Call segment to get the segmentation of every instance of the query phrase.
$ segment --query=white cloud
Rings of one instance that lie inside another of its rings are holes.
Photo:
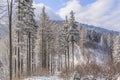
[[[45,8],[46,13],[50,18],[51,19],[56,20],[60,20],[61,19],[59,15],[54,12],[51,8],[47,6],[42,3],[37,3],[39,4],[35,3],[34,2],[33,7],[35,8],[35,12],[34,10],[36,18],[38,21],[40,17],[39,17],[43,7],[44,5],[46,9]]]
[[[71,0],[67,2],[66,6],[60,9],[57,14],[59,14],[61,17],[62,18],[64,19],[66,15],[70,15],[69,14],[72,9],[75,13],[76,21],[83,23],[89,24],[97,26],[102,26],[102,28],[104,28],[112,30],[120,31],[120,21],[119,23],[120,19],[120,0],[97,0],[94,2],[85,6],[83,6],[80,4],[78,0]]]

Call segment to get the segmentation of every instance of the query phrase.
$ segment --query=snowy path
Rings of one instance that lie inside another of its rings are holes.
[[[42,76],[40,77],[35,77],[24,79],[25,80],[64,80],[56,76]]]

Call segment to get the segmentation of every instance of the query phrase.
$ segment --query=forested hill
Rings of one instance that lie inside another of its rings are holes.
[[[106,29],[99,27],[97,27],[93,25],[85,24],[77,22],[76,23],[77,25],[84,28],[92,30],[96,30],[102,33],[110,33],[118,35],[120,33],[118,31],[114,31]],[[9,25],[4,23],[4,25],[0,25],[0,37],[4,37],[8,35],[8,27],[7,26]],[[62,20],[64,21],[60,20],[58,21],[53,21],[56,22],[58,24],[62,24],[66,21]],[[38,23],[40,22],[36,21],[37,24],[40,24]],[[6,23],[7,23],[7,22],[6,21]]]
[[[76,24],[80,27],[87,28],[85,29],[95,30],[102,33],[110,33],[118,35],[120,33],[117,31],[110,30],[103,28],[102,28],[99,26],[100,27],[96,26],[87,24],[76,22]],[[63,20],[59,20],[57,21],[53,21],[59,24],[63,24],[65,21],[64,20],[62,21]]]

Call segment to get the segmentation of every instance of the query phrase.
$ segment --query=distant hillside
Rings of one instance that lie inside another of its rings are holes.
[[[119,33],[119,32],[106,29],[99,27],[93,26],[95,25],[90,25],[77,22],[76,23],[77,25],[81,27],[86,28],[91,30],[95,30],[102,33],[112,33],[118,35]],[[8,27],[7,21],[5,25],[5,23],[2,25],[0,25],[0,37],[3,37],[8,35],[8,30],[9,32]],[[58,21],[53,21],[56,22],[58,24],[62,24],[66,21],[62,20],[64,21],[60,20]],[[39,27],[39,22],[37,21],[36,22],[36,23]]]
[[[86,28],[92,30],[97,30],[98,32],[105,33],[112,33],[118,35],[120,33],[117,31],[110,30],[96,26],[87,24],[83,24],[83,23],[76,22],[76,23],[78,26]],[[62,24],[66,21],[62,20],[64,21],[58,20],[60,21],[53,21],[59,24]]]

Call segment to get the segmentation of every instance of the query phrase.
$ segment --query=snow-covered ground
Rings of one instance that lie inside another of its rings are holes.
[[[33,76],[35,77],[24,79],[25,80],[65,80],[61,78],[56,76],[45,76],[37,77]],[[91,80],[94,80],[93,76],[86,76],[84,77],[83,77],[79,80],[87,80],[85,79],[89,80],[87,79]],[[106,80],[106,78],[104,77],[98,77],[97,80]],[[120,77],[118,77],[113,80],[120,80]],[[70,78],[69,80],[71,80]]]
[[[60,78],[61,77],[53,76],[40,76],[42,77],[38,76],[40,77],[33,76],[35,77],[24,79],[25,80],[64,80]]]
[[[6,79],[9,74],[8,75],[9,69],[9,57],[8,52],[9,48],[8,50],[9,45],[8,47],[8,40],[7,42],[8,38],[9,37],[5,37],[1,39],[0,40],[0,80],[8,80]]]

